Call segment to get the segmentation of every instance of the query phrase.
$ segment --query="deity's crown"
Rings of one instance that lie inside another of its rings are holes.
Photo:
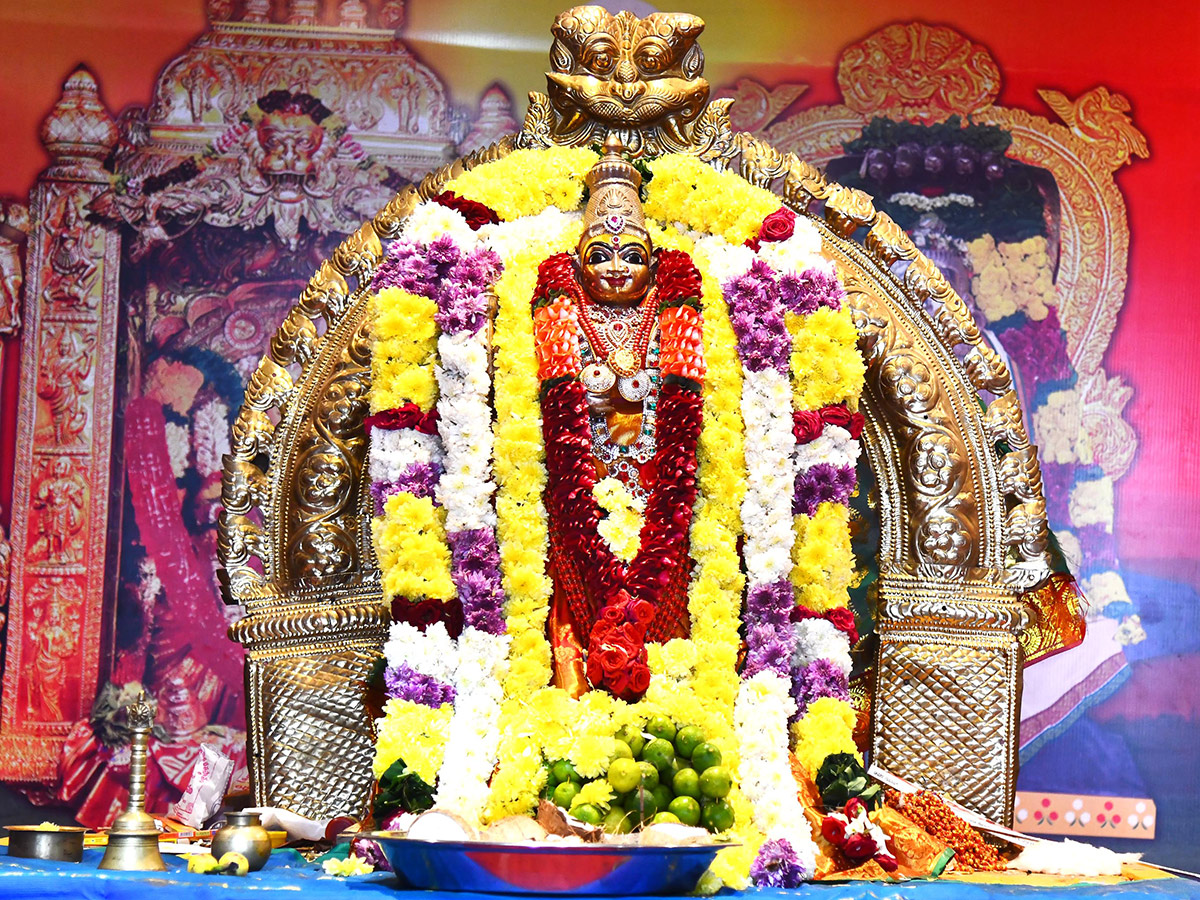
[[[604,153],[584,178],[589,190],[589,197],[583,220],[584,224],[581,245],[597,234],[606,233],[614,235],[628,233],[639,237],[649,245],[650,239],[639,194],[642,179],[637,169],[622,156],[623,147],[617,136],[609,135],[604,144]]]

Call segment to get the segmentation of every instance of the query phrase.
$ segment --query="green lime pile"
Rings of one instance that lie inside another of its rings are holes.
[[[695,725],[678,726],[665,717],[653,717],[644,731],[628,726],[617,733],[617,751],[604,776],[615,798],[608,804],[579,803],[570,813],[589,824],[598,824],[613,833],[628,833],[641,824],[672,822],[703,827],[714,833],[728,831],[734,824],[734,813],[726,798],[731,788],[732,775],[722,763],[721,753]],[[543,794],[557,805],[569,809],[583,782],[569,762],[559,761],[549,765],[547,787]]]

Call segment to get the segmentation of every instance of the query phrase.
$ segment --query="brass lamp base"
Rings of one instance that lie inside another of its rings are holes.
[[[98,868],[102,870],[133,871],[165,871],[167,867],[161,856],[157,831],[137,833],[110,833],[106,850]]]

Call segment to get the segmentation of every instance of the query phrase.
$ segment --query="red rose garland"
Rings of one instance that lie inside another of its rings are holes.
[[[665,370],[659,397],[654,481],[650,488],[639,552],[627,566],[617,559],[599,533],[600,509],[592,491],[597,477],[591,450],[586,392],[576,373],[543,382],[542,410],[548,479],[546,501],[597,611],[588,639],[587,675],[591,683],[627,700],[637,700],[648,687],[650,678],[645,642],[661,596],[681,560],[678,547],[683,546],[696,497],[696,448],[702,424],[702,404],[698,383]],[[670,309],[696,300],[701,279],[687,254],[669,251],[659,255],[658,286],[663,308]],[[573,299],[582,296],[570,258],[561,253],[542,262],[534,295],[535,308],[564,295]],[[703,371],[703,359],[690,360],[687,371]],[[539,356],[551,349],[538,347]]]
[[[849,432],[852,439],[856,440],[860,437],[865,424],[865,419],[862,413],[849,411],[844,404],[822,407],[818,410],[797,410],[793,412],[793,433],[798,444],[806,444],[819,437],[825,424],[844,428]]]
[[[432,197],[432,201],[440,205],[460,212],[466,220],[468,225],[475,232],[485,224],[498,224],[500,220],[496,212],[482,203],[466,199],[447,191]]]

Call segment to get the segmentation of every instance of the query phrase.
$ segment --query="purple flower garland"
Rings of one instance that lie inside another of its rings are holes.
[[[388,697],[435,708],[448,703],[453,704],[455,697],[455,690],[454,686],[419,672],[406,663],[402,662],[395,666],[388,667],[384,673],[385,687]]]
[[[837,666],[827,659],[816,659],[807,665],[793,672],[791,676],[792,686],[791,694],[797,705],[797,709],[792,722],[805,714],[809,704],[819,699],[827,697],[845,701],[850,699],[847,677]]]
[[[728,280],[723,286],[724,296],[729,308],[730,320],[738,342],[738,351],[743,365],[748,371],[757,372],[772,368],[786,375],[789,371],[791,340],[785,324],[779,283],[775,271],[762,260],[756,259],[747,273]]]
[[[839,467],[828,463],[818,463],[805,470],[796,472],[793,505],[793,514],[813,515],[821,502],[848,503],[856,484],[856,472],[852,466]]]

